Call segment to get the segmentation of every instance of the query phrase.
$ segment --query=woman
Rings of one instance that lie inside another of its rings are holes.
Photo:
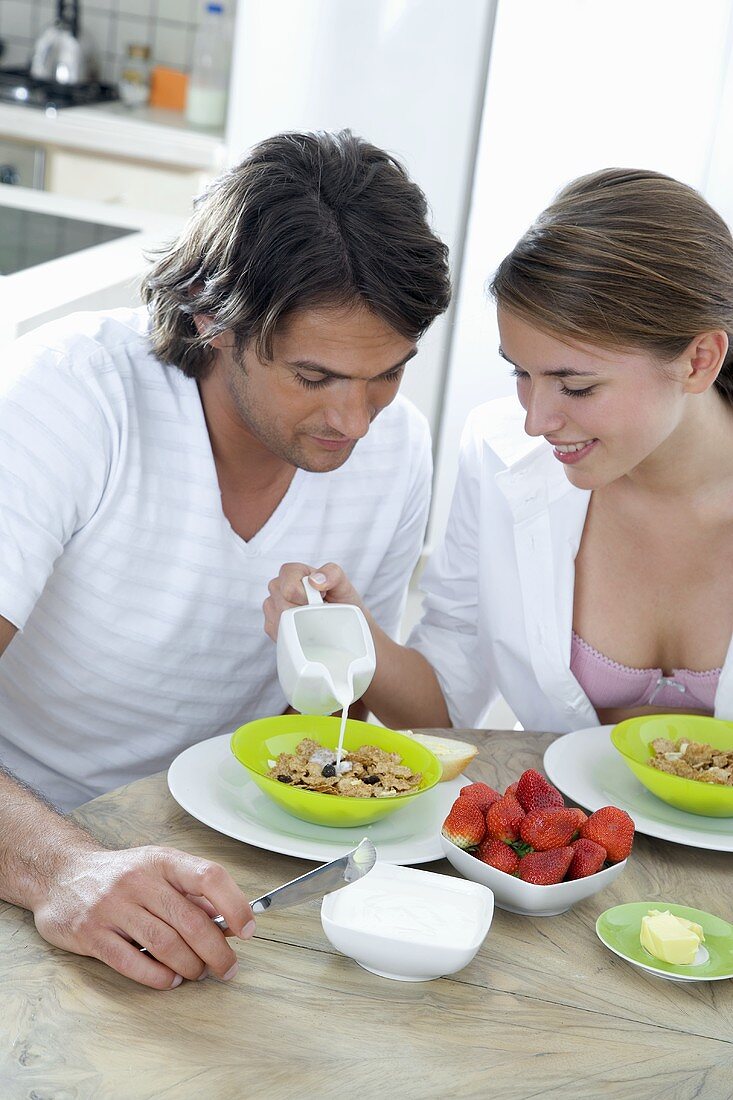
[[[514,367],[526,436],[518,441],[515,400],[494,402],[474,410],[465,429],[458,479],[444,543],[425,570],[425,613],[404,648],[394,643],[372,621],[379,664],[364,703],[389,726],[475,726],[497,693],[501,693],[525,727],[561,732],[672,709],[733,719],[733,353],[733,239],[722,219],[689,187],[654,172],[610,169],[581,178],[565,188],[502,262],[490,286],[497,304],[502,356]],[[298,588],[306,566],[285,565],[265,605],[266,629],[274,638],[281,610],[302,600]],[[359,603],[359,597],[337,565],[327,565],[310,579],[331,601]]]

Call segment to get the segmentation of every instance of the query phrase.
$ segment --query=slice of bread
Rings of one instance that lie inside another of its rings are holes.
[[[417,734],[410,730],[401,731],[424,745],[439,759],[443,769],[440,782],[448,781],[458,776],[472,761],[478,753],[478,747],[468,742],[425,734]]]

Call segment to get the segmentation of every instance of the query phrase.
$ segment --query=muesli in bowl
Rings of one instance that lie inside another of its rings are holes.
[[[291,784],[295,787],[327,794],[359,798],[392,798],[418,788],[423,776],[401,762],[402,758],[398,753],[388,752],[374,745],[362,745],[357,749],[343,753],[341,761],[337,763],[337,750],[326,748],[311,738],[304,738],[292,753],[281,753],[272,765],[268,774],[279,782]]]
[[[346,723],[344,742],[344,762],[366,750],[366,757],[353,763],[351,771],[364,769],[364,777],[376,775],[378,783],[363,783],[367,793],[361,793],[353,786],[348,793],[338,789],[338,783],[348,772],[339,777],[322,774],[324,769],[330,772],[331,757],[319,756],[312,762],[313,753],[330,752],[334,759],[342,721],[336,717],[293,714],[258,720],[241,727],[232,734],[231,743],[233,755],[247,770],[251,779],[268,798],[289,814],[315,824],[343,828],[368,824],[411,804],[437,784],[441,777],[441,764],[432,752],[415,739],[389,729],[350,719]],[[289,774],[292,764],[282,763],[283,758],[298,756],[298,747],[304,742],[311,742],[302,755],[307,757],[305,769],[299,764],[294,775]],[[296,775],[310,770],[317,787],[294,781]],[[386,759],[379,766],[376,750],[380,750]],[[372,792],[378,785],[384,793]],[[336,778],[336,783],[323,783]]]
[[[728,782],[729,766],[727,762],[733,753],[733,722],[680,712],[675,714],[643,716],[625,720],[611,729],[611,741],[626,765],[643,785],[656,797],[685,812],[711,817],[733,817],[733,784]]]

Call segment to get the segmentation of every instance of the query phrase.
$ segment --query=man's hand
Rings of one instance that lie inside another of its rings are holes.
[[[0,767],[0,897],[33,912],[37,929],[47,941],[65,950],[99,959],[123,975],[154,989],[171,989],[185,978],[197,979],[210,972],[226,980],[236,973],[237,958],[212,917],[222,913],[232,934],[249,939],[255,930],[249,903],[228,873],[218,864],[169,848],[150,846],[121,850],[107,850],[98,840]]]
[[[222,913],[233,935],[249,939],[255,930],[250,905],[229,874],[218,864],[171,849],[151,846],[124,850],[79,850],[65,854],[41,899],[32,906],[38,932],[50,943],[69,951],[99,959],[116,971],[144,985],[159,989],[175,988],[184,979],[199,979],[208,972],[227,980],[235,975],[238,958],[211,917]],[[139,951],[140,945],[148,949],[149,956]]]
[[[280,617],[283,611],[293,607],[306,604],[307,600],[303,585],[303,577],[309,577],[308,583],[321,592],[326,602],[354,604],[360,607],[369,618],[367,610],[364,606],[359,595],[341,568],[333,563],[328,563],[316,570],[302,563],[286,563],[281,568],[277,578],[269,582],[268,589],[270,594],[264,602],[265,631],[272,640],[276,642]]]

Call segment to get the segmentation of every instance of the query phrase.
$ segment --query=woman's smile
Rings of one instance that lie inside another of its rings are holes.
[[[555,456],[558,460],[566,464],[573,464],[580,461],[587,456],[598,442],[597,438],[571,443],[564,443],[554,442],[550,439],[546,440],[552,445]]]

